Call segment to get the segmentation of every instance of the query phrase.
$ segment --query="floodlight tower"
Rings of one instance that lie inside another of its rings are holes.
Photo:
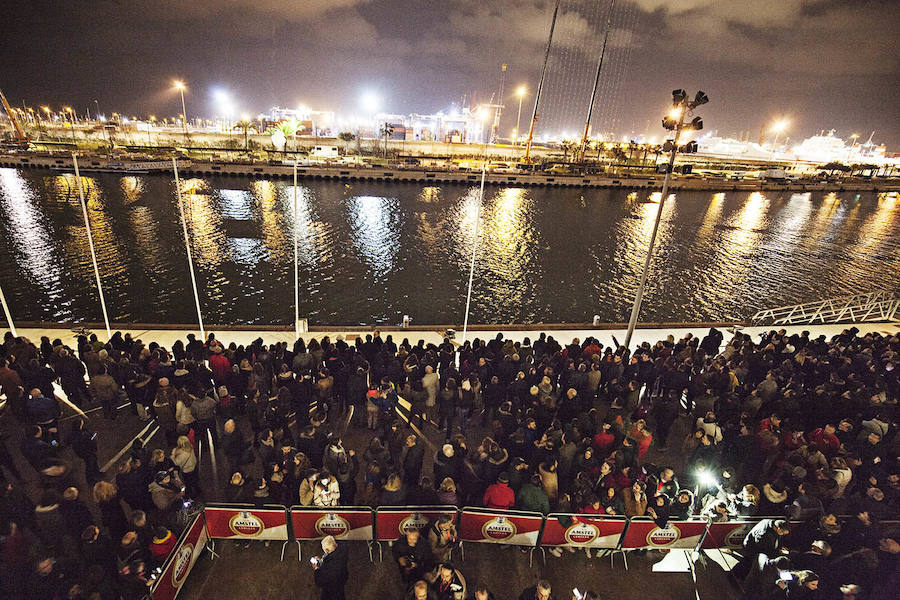
[[[693,100],[688,100],[687,93],[682,89],[672,91],[673,109],[662,119],[663,128],[674,132],[674,138],[665,142],[664,149],[670,151],[670,155],[666,171],[659,204],[634,302],[624,343],[625,349],[629,347],[641,306],[642,298],[647,279],[654,244],[668,192],[671,174],[673,170],[676,154],[680,150],[686,153],[697,153],[697,143],[693,140],[680,149],[678,145],[680,136],[683,130],[702,130],[703,124],[701,117],[695,115],[689,123],[685,123],[686,117],[693,114],[695,108],[708,102],[709,98],[704,92],[698,91]]]

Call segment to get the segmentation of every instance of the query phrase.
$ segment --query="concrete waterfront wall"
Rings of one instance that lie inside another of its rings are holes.
[[[395,182],[402,183],[479,185],[481,178],[481,171],[470,171],[415,168],[362,167],[343,165],[298,166],[298,178],[306,180],[328,180],[352,182]],[[672,176],[671,190],[721,191],[868,192],[887,192],[900,190],[900,179],[824,182],[786,181],[730,181],[718,178],[686,177]],[[662,185],[662,176],[613,177],[606,175],[571,175],[544,173],[534,174],[488,172],[485,177],[485,184],[518,187],[556,187],[634,189],[658,190]],[[227,176],[232,177],[290,179],[293,175],[293,165],[245,161],[240,162],[180,160],[179,167],[185,177]],[[107,171],[131,174],[142,172],[171,172],[170,164],[165,161],[107,159],[99,156],[83,156],[79,163],[80,170],[86,173],[94,171]],[[59,170],[73,169],[71,155],[6,154],[0,156],[0,167],[8,167]],[[148,162],[157,163],[148,169]]]

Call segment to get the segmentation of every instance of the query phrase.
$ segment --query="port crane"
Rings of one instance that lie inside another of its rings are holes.
[[[0,89],[0,100],[14,129],[16,140],[20,145],[27,145],[30,140],[24,132],[15,116],[15,115],[6,98]]]

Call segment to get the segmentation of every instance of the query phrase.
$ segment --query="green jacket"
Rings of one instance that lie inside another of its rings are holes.
[[[522,485],[516,497],[516,508],[520,510],[532,512],[538,512],[545,515],[550,512],[550,503],[547,495],[541,488],[536,486],[529,482]]]

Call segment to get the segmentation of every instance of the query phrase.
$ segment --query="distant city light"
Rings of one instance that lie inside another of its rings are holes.
[[[788,119],[781,119],[772,124],[771,131],[774,133],[779,133],[784,131],[788,127],[789,123]]]
[[[377,95],[372,92],[365,92],[360,99],[361,106],[366,112],[371,114],[377,112],[380,106],[380,100]]]

